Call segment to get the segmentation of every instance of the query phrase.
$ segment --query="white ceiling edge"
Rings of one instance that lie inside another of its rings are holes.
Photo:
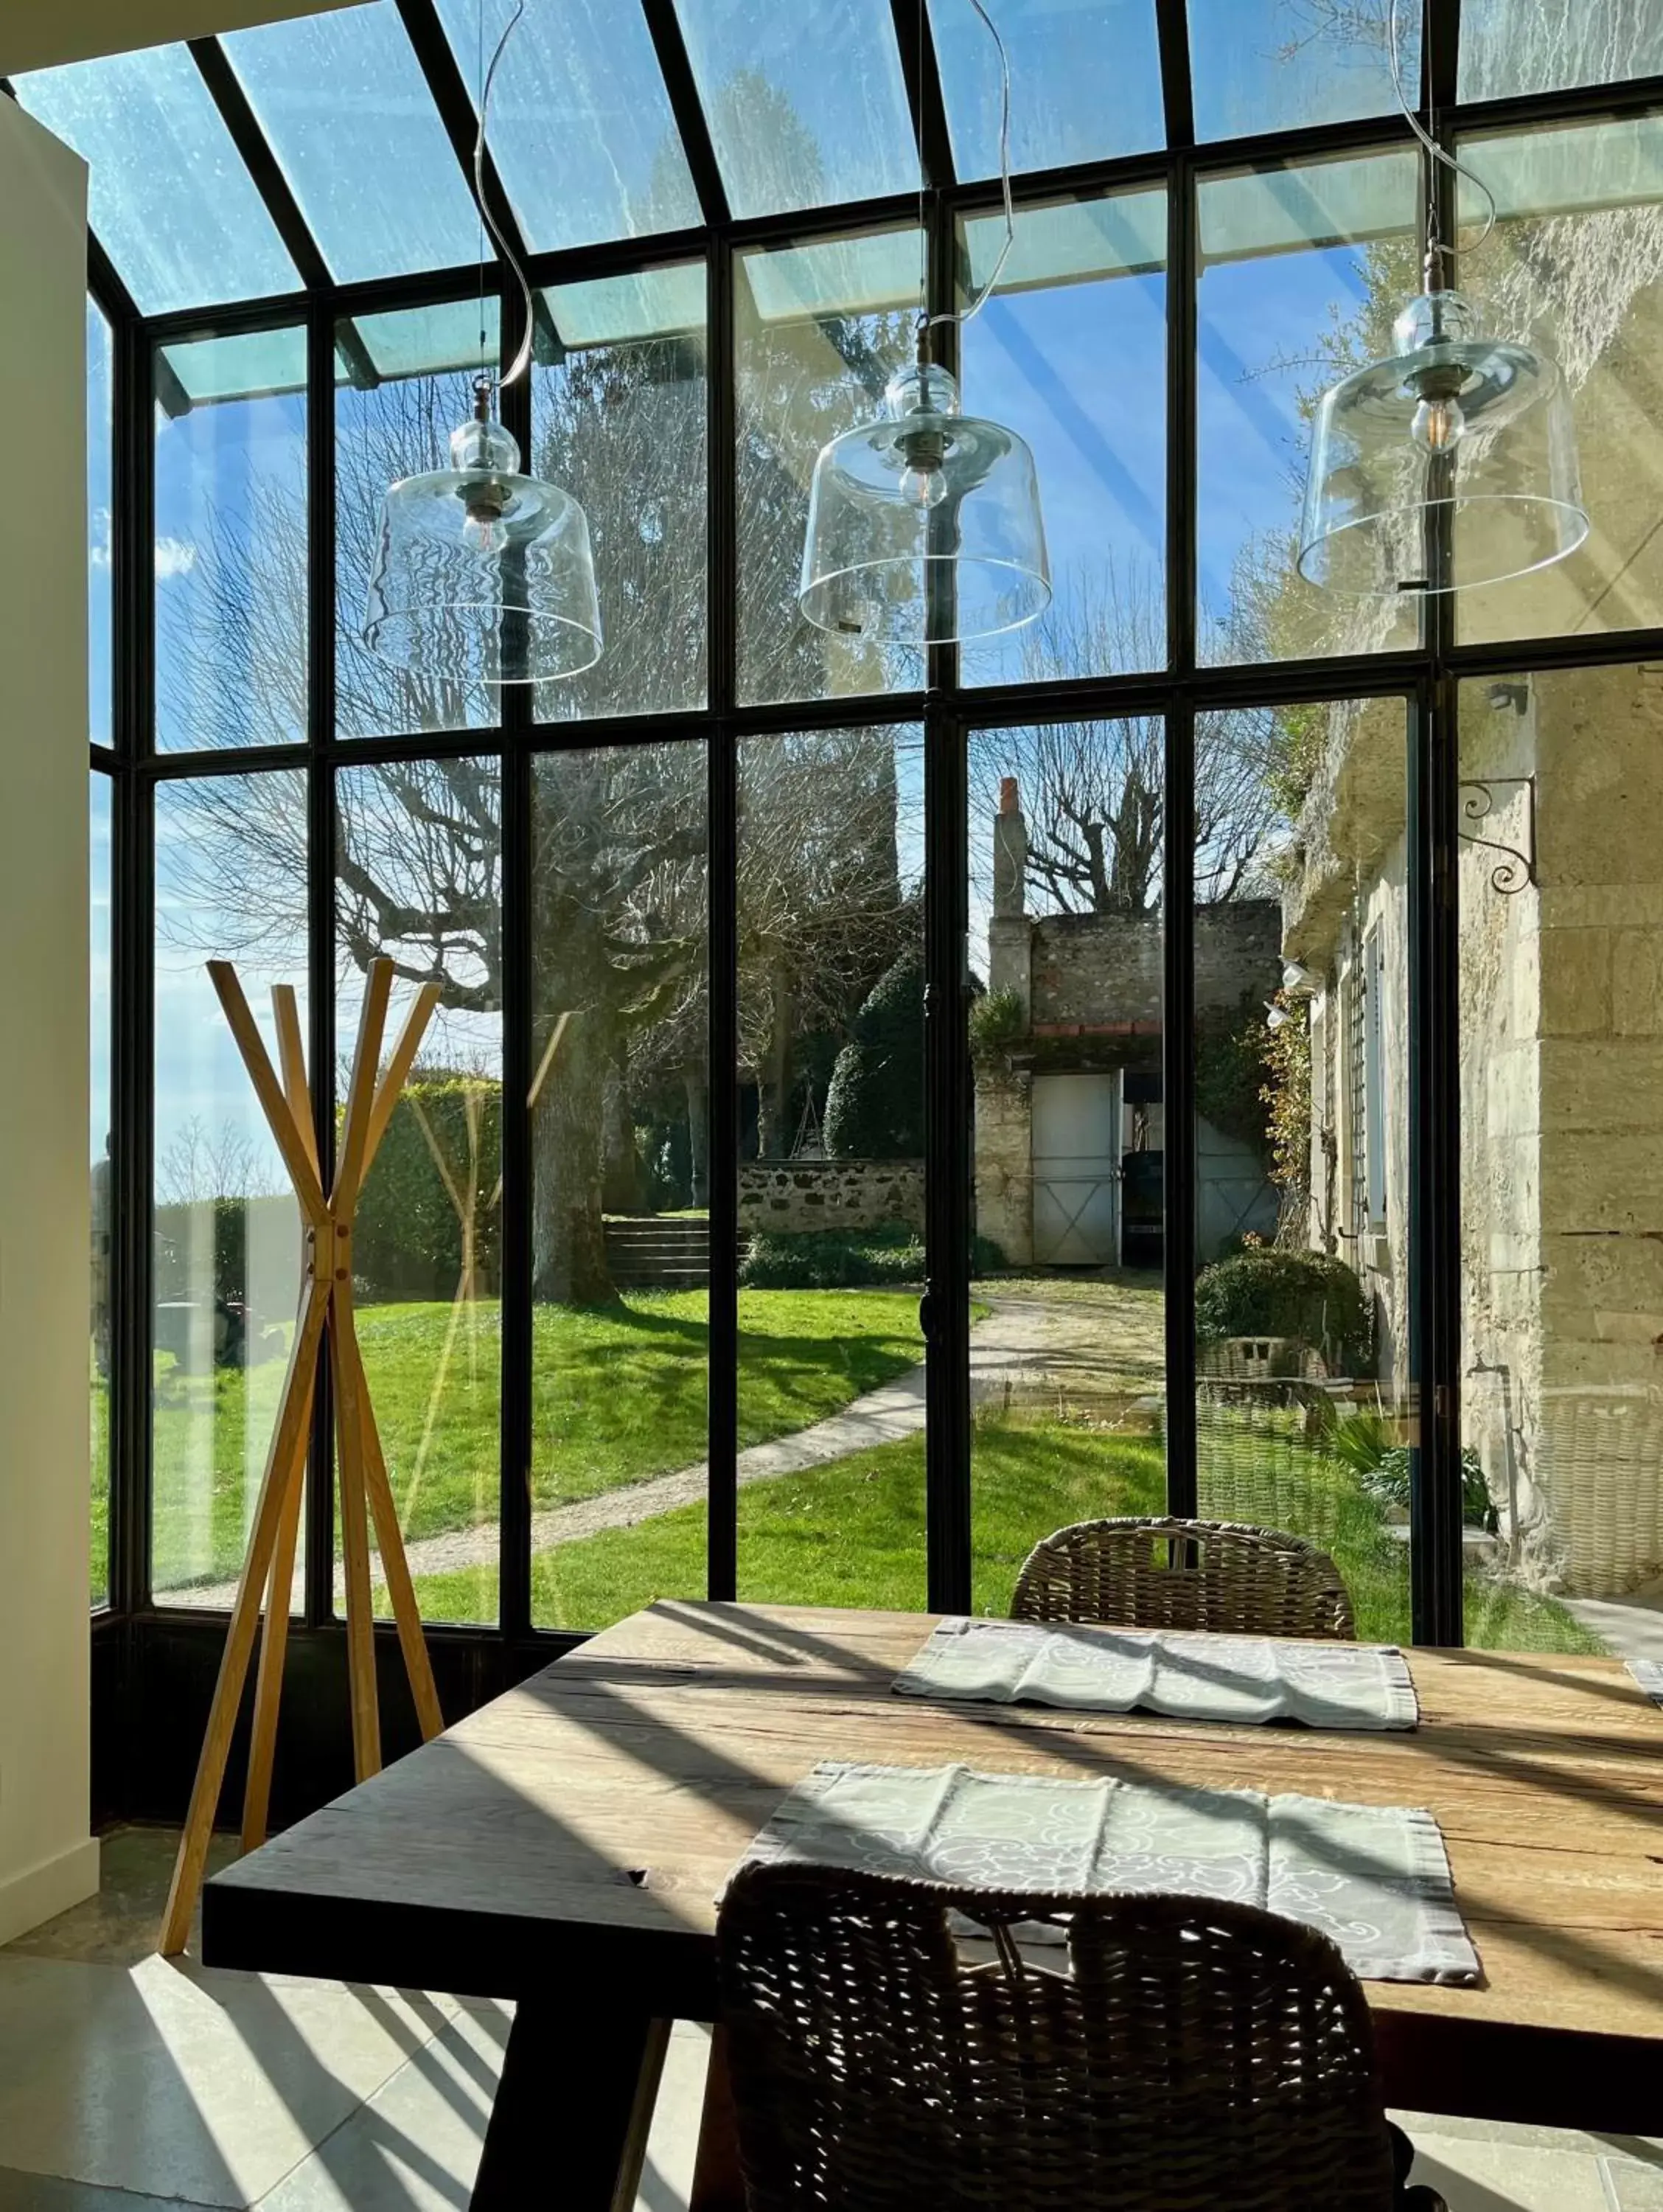
[[[0,8],[0,75],[10,76],[72,61],[147,47],[356,4],[356,0],[4,0]]]

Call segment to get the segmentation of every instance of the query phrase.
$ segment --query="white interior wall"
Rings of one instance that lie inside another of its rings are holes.
[[[94,1889],[98,1846],[89,1838],[88,1441],[89,1250],[87,588],[84,165],[9,101],[0,100],[0,419],[7,427],[6,501],[0,519],[0,1040],[8,1062],[0,1116],[0,1942]]]
[[[285,18],[324,12],[356,0],[0,0],[0,74],[9,75],[103,54],[129,51]]]

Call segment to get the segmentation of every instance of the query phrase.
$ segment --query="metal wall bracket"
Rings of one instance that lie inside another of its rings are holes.
[[[1465,781],[1460,786],[1460,840],[1501,854],[1504,858],[1490,869],[1490,888],[1501,896],[1513,896],[1533,885],[1539,887],[1536,869],[1536,778],[1532,776]],[[1495,792],[1503,789],[1524,791],[1526,803],[1523,841],[1518,847],[1480,834],[1472,825],[1488,821],[1496,810]]]

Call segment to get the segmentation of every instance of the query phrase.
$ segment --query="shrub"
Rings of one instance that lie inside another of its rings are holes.
[[[774,1289],[833,1289],[895,1286],[921,1284],[926,1267],[922,1236],[904,1224],[892,1224],[870,1229],[796,1232],[759,1232],[752,1237],[739,1275],[745,1287]],[[992,1241],[978,1237],[973,1243],[973,1272],[981,1274],[1004,1266],[1004,1254]]]
[[[913,948],[904,953],[881,977],[853,1018],[848,1042],[838,1055],[828,1091],[822,1127],[827,1154],[834,1158],[913,1158],[924,1154],[924,979],[921,951]]]
[[[1407,1509],[1411,1501],[1411,1452],[1407,1446],[1397,1442],[1398,1425],[1371,1411],[1336,1418],[1323,1437],[1326,1449],[1355,1474],[1366,1492],[1379,1502]],[[1469,1446],[1462,1451],[1463,1522],[1494,1531],[1499,1523],[1478,1453]]]
[[[470,1173],[470,1150],[477,1148],[474,1170],[476,1264],[487,1285],[495,1289],[499,1263],[501,1210],[490,1204],[501,1174],[501,1085],[493,1079],[438,1073],[410,1081],[397,1104],[360,1199],[354,1233],[353,1272],[367,1300],[450,1299],[455,1294],[462,1267],[462,1224],[422,1126],[424,1121],[459,1192],[466,1195]]]
[[[981,994],[971,1006],[968,1016],[969,1039],[974,1051],[992,1053],[1016,1042],[1028,1034],[1028,1025],[1020,994],[1013,988],[1001,988]]]
[[[1364,1363],[1370,1332],[1361,1287],[1351,1270],[1338,1259],[1314,1253],[1267,1249],[1241,1253],[1202,1268],[1196,1283],[1196,1320],[1198,1337],[1205,1342],[1243,1336],[1287,1336],[1321,1349],[1331,1369]]]
[[[1265,1079],[1268,1032],[1260,1003],[1253,994],[1247,993],[1233,1006],[1199,1011],[1195,1024],[1195,1073],[1197,1111],[1216,1127],[1263,1154],[1270,1151],[1271,1139]]]

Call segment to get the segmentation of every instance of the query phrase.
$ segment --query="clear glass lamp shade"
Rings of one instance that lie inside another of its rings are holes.
[[[874,643],[919,646],[986,636],[1020,627],[1043,613],[1053,594],[1034,457],[1023,438],[996,423],[961,415],[956,381],[944,368],[921,363],[896,374],[886,390],[883,417],[843,434],[822,448],[814,469],[798,601],[806,620],[830,633]]]
[[[451,434],[453,468],[406,478],[392,485],[385,495],[366,613],[364,641],[378,656],[425,679],[466,687],[543,681],[572,676],[594,665],[602,652],[602,631],[586,517],[579,502],[559,487],[520,475],[518,442],[497,423],[476,419]]]
[[[1393,328],[1398,351],[1338,382],[1325,393],[1315,420],[1297,566],[1308,581],[1345,596],[1369,597],[1456,591],[1521,575],[1563,559],[1583,542],[1590,526],[1581,500],[1570,398],[1557,363],[1533,348],[1477,336],[1470,304],[1456,292],[1428,292],[1409,304]]]

